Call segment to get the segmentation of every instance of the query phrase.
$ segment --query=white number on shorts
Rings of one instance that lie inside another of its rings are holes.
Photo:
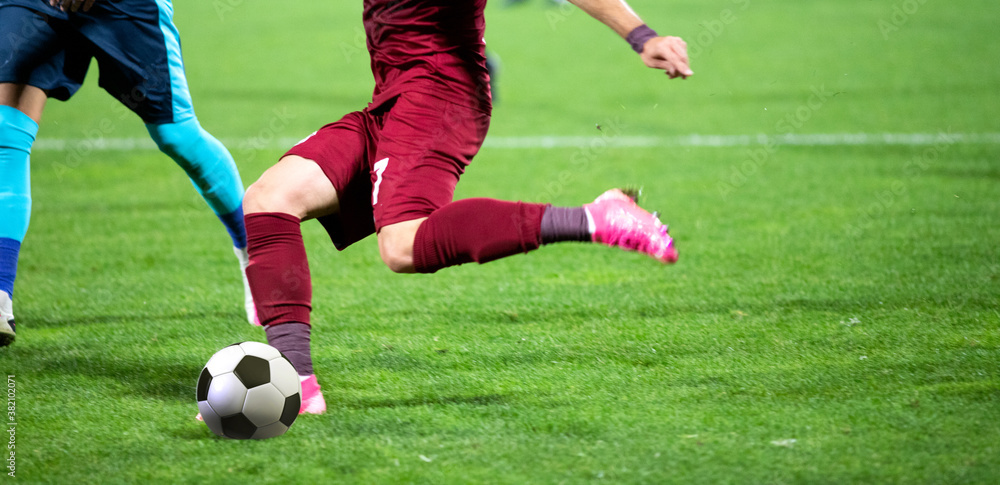
[[[379,188],[383,178],[383,174],[387,167],[388,166],[389,158],[387,157],[375,163],[373,167],[376,174],[376,180],[374,184],[372,195],[372,206],[376,205],[378,202]]]

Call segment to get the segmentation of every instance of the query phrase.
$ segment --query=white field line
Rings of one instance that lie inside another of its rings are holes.
[[[829,134],[739,135],[724,135],[638,136],[613,135],[603,136],[563,136],[553,135],[531,136],[491,136],[486,139],[483,148],[508,149],[541,149],[607,147],[631,148],[644,147],[738,147],[767,145],[790,146],[917,146],[960,143],[965,144],[1000,144],[1000,133],[833,133]],[[33,150],[90,152],[102,151],[154,150],[157,146],[148,138],[113,138],[109,137],[72,139],[43,138],[36,140]],[[265,149],[288,149],[302,138],[273,138],[266,141],[249,138],[245,139],[222,139],[223,143],[232,150]]]

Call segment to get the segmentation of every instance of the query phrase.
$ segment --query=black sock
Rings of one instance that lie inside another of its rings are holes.
[[[310,348],[310,340],[311,326],[303,323],[284,323],[265,327],[266,336],[269,344],[281,352],[292,364],[299,375],[306,376],[314,374]]]
[[[587,215],[583,207],[575,207],[569,208],[549,206],[543,214],[540,231],[543,244],[565,241],[591,241],[592,237],[589,232]]]

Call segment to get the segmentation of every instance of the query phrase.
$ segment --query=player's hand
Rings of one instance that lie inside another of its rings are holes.
[[[63,11],[78,12],[81,8],[85,12],[89,10],[95,1],[96,0],[49,0],[50,6],[57,7]]]
[[[686,43],[679,37],[666,36],[668,37],[655,37],[645,42],[641,56],[642,60],[648,67],[663,70],[672,79],[679,77],[685,79],[695,73],[690,69]]]

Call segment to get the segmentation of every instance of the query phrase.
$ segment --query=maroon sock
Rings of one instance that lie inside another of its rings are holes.
[[[542,218],[540,231],[543,244],[567,241],[592,241],[592,237],[589,231],[589,225],[586,210],[582,207],[565,208],[561,207],[549,207],[545,212]]]
[[[515,254],[537,249],[541,243],[540,229],[542,216],[548,205],[512,202],[481,198],[454,201],[434,212],[420,226],[415,236],[413,252],[414,266],[419,273],[432,273],[443,268],[470,262],[484,263]]]
[[[312,291],[310,273],[300,227],[301,219],[284,213],[255,213],[244,216],[250,261],[246,271],[260,322],[264,326],[293,322],[309,324]]]

